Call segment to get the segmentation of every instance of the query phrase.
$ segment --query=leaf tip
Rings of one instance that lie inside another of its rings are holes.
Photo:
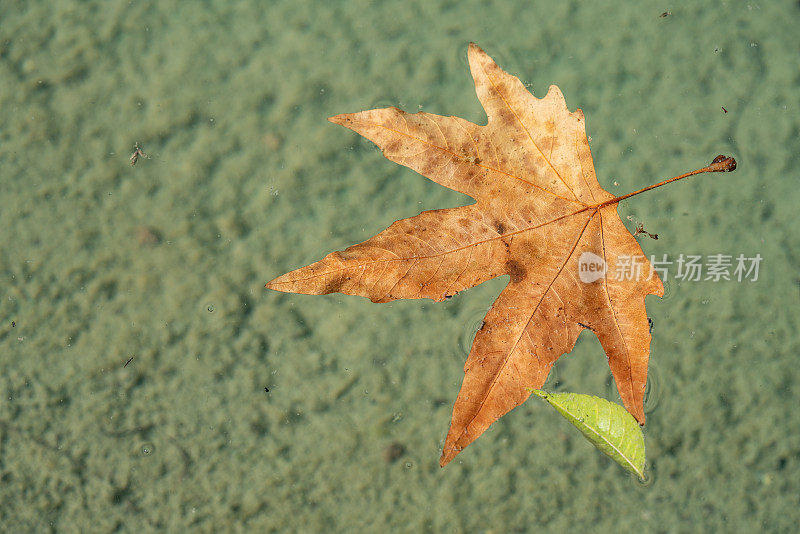
[[[446,448],[442,451],[439,462],[440,468],[443,468],[450,463],[450,462],[461,450],[453,447],[451,451]]]
[[[646,417],[644,413],[644,401],[643,397],[640,403],[637,407],[636,412],[632,414],[641,428],[645,426]]]
[[[474,42],[470,42],[468,49],[468,59],[471,65],[471,70],[472,68],[473,62],[476,62],[485,58],[487,58],[492,61],[488,56],[484,50]]]
[[[329,117],[328,116],[328,121],[335,124],[342,125],[348,120],[347,118],[349,114],[340,114]]]
[[[547,400],[549,394],[545,391],[533,388],[527,388],[530,393],[537,396],[542,399]]]
[[[283,291],[277,287],[280,282],[279,282],[282,277],[278,277],[266,283],[264,286],[267,289],[277,291]]]

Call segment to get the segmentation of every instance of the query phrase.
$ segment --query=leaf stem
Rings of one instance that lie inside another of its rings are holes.
[[[627,194],[619,196],[594,206],[596,210],[612,204],[617,204],[621,201],[642,193],[662,186],[675,181],[694,175],[709,172],[729,172],[735,170],[737,165],[734,158],[722,155],[718,155],[709,166],[683,174],[667,180],[657,183]]]

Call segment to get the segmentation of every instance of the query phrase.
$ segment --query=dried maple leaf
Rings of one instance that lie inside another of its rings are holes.
[[[439,184],[473,197],[475,204],[426,212],[397,222],[371,239],[272,280],[265,286],[273,290],[309,294],[342,293],[367,297],[376,303],[406,298],[429,298],[438,302],[495,277],[509,274],[510,280],[490,309],[475,337],[465,368],[465,375],[439,464],[444,466],[497,419],[530,397],[530,388],[541,388],[555,360],[571,350],[584,327],[594,331],[604,348],[623,403],[640,424],[644,423],[643,401],[651,340],[644,299],[647,294],[663,295],[663,285],[644,256],[638,242],[624,226],[616,211],[619,201],[671,181],[702,172],[733,170],[735,161],[720,156],[710,166],[617,198],[601,188],[596,178],[581,109],[569,113],[560,90],[553,84],[544,98],[536,99],[517,78],[501,70],[477,45],[470,44],[468,58],[477,93],[489,119],[483,127],[457,117],[446,117],[425,113],[408,114],[394,107],[334,116],[328,120],[351,129],[377,144],[388,159],[409,167]],[[589,272],[595,280],[581,281],[579,265],[615,266],[622,257],[637,260],[645,277],[638,279],[619,279]]]

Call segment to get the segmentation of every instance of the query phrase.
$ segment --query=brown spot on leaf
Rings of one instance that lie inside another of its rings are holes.
[[[320,293],[321,294],[327,294],[339,292],[346,281],[350,278],[346,276],[337,276],[330,279],[325,285]]]
[[[384,151],[385,154],[396,154],[399,150],[401,148],[402,142],[400,139],[395,139],[386,144]]]
[[[512,259],[507,261],[505,265],[508,273],[511,277],[511,283],[517,283],[524,279],[526,274],[526,269],[518,262]]]

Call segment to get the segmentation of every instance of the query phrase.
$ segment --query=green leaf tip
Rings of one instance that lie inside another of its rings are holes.
[[[644,480],[645,456],[644,435],[636,419],[621,405],[590,395],[570,393],[549,393],[542,390],[530,389],[532,393],[547,402],[584,435],[595,447],[608,456],[625,469]]]

